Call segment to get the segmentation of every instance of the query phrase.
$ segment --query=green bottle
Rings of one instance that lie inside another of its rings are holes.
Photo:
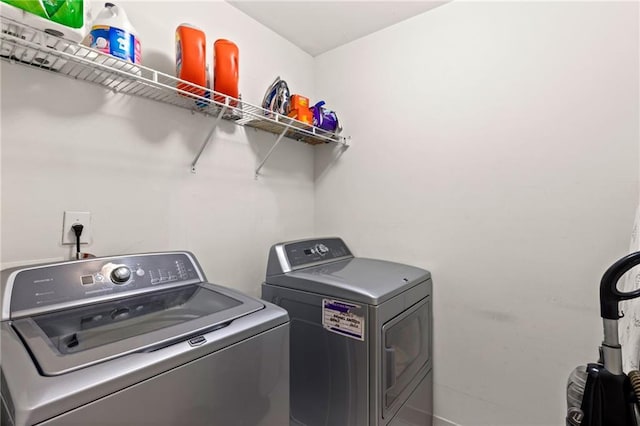
[[[0,0],[4,3],[8,4],[33,14],[68,27],[78,29],[83,27],[84,23],[84,0]]]

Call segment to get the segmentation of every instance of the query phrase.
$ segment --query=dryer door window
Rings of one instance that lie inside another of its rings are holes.
[[[430,345],[430,302],[427,298],[387,323],[382,328],[383,340],[382,355],[383,417],[389,417],[401,403],[399,398],[413,381],[419,382],[420,378],[416,377],[417,373],[426,366],[430,359],[431,350]]]

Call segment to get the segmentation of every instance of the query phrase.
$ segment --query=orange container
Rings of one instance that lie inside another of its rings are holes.
[[[238,47],[231,41],[224,39],[217,39],[214,44],[214,91],[236,98],[239,96],[238,84],[239,76],[239,56]],[[224,97],[220,96],[214,96],[214,100],[224,103]],[[230,105],[237,106],[237,101],[231,101]]]
[[[298,120],[307,124],[312,125],[313,123],[313,115],[310,109],[308,108],[304,109],[300,108],[299,109],[293,110],[288,114],[289,117],[294,118]]]
[[[308,124],[312,124],[313,120],[313,115],[309,107],[309,99],[303,96],[295,94],[290,97],[290,111],[288,114],[288,116]]]
[[[195,27],[188,24],[181,24],[176,30],[176,74],[179,79],[187,81],[199,86],[207,87],[206,52],[206,38],[204,32]],[[184,83],[178,83],[177,88],[194,94],[200,96],[205,96],[207,91]]]
[[[309,108],[309,99],[306,97],[296,94],[295,94],[291,96],[290,101],[290,109],[293,110],[304,108]]]

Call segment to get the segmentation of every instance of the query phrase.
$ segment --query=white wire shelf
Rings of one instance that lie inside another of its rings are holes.
[[[143,66],[130,63],[79,44],[46,33],[0,15],[2,30],[0,37],[0,58],[11,63],[26,65],[104,87],[113,92],[140,97],[162,103],[171,105],[216,118],[212,129],[192,163],[191,170],[195,173],[197,163],[221,119],[229,120],[239,125],[255,128],[278,135],[276,141],[268,153],[256,168],[256,176],[276,147],[284,137],[311,144],[332,143],[340,144],[345,150],[348,146],[349,138],[336,133],[328,132],[286,116],[278,114],[236,98],[231,97]]]

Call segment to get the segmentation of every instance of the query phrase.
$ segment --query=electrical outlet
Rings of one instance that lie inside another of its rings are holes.
[[[76,237],[72,227],[73,225],[78,223],[83,225],[83,230],[80,238],[81,244],[90,244],[92,235],[91,216],[91,212],[65,211],[63,219],[62,244],[76,244]]]

